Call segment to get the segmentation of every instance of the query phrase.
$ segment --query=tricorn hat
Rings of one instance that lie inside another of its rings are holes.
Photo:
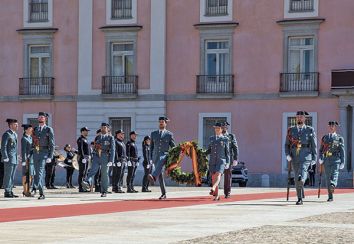
[[[125,133],[122,129],[118,129],[120,130],[115,131],[115,135],[120,134],[125,134]]]
[[[9,124],[13,123],[17,123],[17,120],[15,119],[8,118],[7,120],[6,118],[6,122]]]
[[[38,116],[42,116],[49,117],[49,114],[45,112],[40,112],[39,111]]]
[[[87,128],[89,127],[82,127],[80,130],[80,132],[87,131],[91,131]]]
[[[24,130],[28,130],[27,129],[32,127],[32,125],[30,124],[23,124],[20,126],[24,128]]]
[[[102,122],[101,125],[102,126],[110,127],[110,125],[108,123]]]
[[[297,111],[296,115],[302,115],[307,116],[310,114],[308,112],[304,111]]]
[[[333,125],[331,126],[335,125],[333,126],[339,126],[339,123],[336,121],[330,121],[329,120],[328,125]]]
[[[213,127],[222,127],[223,125],[224,124],[220,122],[216,122]]]
[[[160,116],[159,119],[159,121],[164,120],[166,122],[170,121],[167,117],[163,116]]]

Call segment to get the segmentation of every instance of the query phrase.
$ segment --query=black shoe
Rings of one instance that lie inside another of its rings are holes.
[[[118,188],[117,193],[125,193],[122,189],[119,189]]]
[[[101,192],[101,197],[106,197],[107,195],[106,191],[105,193],[104,191],[102,194]]]
[[[40,194],[40,197],[39,195],[38,200],[44,200],[45,199],[45,195],[44,194]]]
[[[15,193],[11,192],[12,197],[14,198],[18,198],[20,196],[13,194]]]
[[[298,202],[297,200],[296,205],[303,205],[303,203],[302,199],[298,199]]]
[[[328,202],[332,202],[333,200],[332,196],[331,198],[330,196],[327,201]]]
[[[133,188],[132,190],[134,193],[138,193],[140,191],[138,191]]]
[[[159,200],[163,200],[167,198],[166,195],[167,194],[162,194],[159,198]]]
[[[49,189],[59,189],[55,186],[53,185],[49,186],[52,187]]]
[[[132,189],[129,189],[128,188],[127,193],[135,193]]]
[[[70,186],[71,189],[76,189],[71,183]]]
[[[53,188],[49,185],[46,185],[47,190],[48,189],[52,189]]]
[[[89,191],[90,189],[90,184],[86,181],[82,181],[81,184],[83,190],[85,191]]]
[[[147,189],[142,189],[142,192],[151,192],[151,190]]]
[[[79,188],[79,192],[89,192],[81,188],[80,190]]]
[[[12,194],[8,192],[5,192],[4,194],[4,198],[14,198]]]
[[[225,197],[226,199],[231,197],[229,194],[227,195],[225,195]]]

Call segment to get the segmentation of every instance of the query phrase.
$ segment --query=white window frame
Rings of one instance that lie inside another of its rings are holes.
[[[111,16],[112,10],[111,12],[112,0],[106,0],[106,24],[109,25],[113,25],[132,24],[137,24],[137,0],[132,0],[132,18],[126,19],[112,19]]]
[[[28,123],[28,119],[37,119],[38,117],[38,113],[32,113],[30,114],[23,114],[23,124],[27,124]],[[49,116],[47,120],[47,125],[51,127],[52,127],[52,114],[50,114],[48,113]]]
[[[135,69],[136,71],[135,64],[135,46],[134,42],[130,42],[126,41],[128,42],[112,42],[111,45],[111,51],[110,55],[111,55],[110,59],[111,63],[110,68],[111,74],[110,74],[112,77],[114,68],[113,66],[114,64],[114,56],[122,56],[123,58],[123,63],[122,61],[123,69],[123,76],[124,76],[128,75],[124,72],[126,72],[125,67],[125,57],[128,56],[132,56],[133,58],[133,63],[134,67],[133,68],[134,72],[133,76],[135,73]],[[121,44],[130,44],[133,46],[133,50],[125,51],[113,51],[113,47],[114,45],[118,45]]]
[[[50,49],[51,49],[50,45],[40,45],[37,44],[33,45],[29,45],[28,48],[29,55],[28,56],[28,66],[29,64],[28,71],[28,77],[31,78],[40,78],[45,76],[40,75],[42,74],[42,67],[41,62],[42,64],[42,58],[49,58],[49,64],[50,66],[49,75],[45,77],[50,77],[51,77],[51,71],[52,69],[51,64],[52,66],[51,60],[51,56]],[[30,76],[31,70],[31,58],[39,58],[39,77],[32,77]],[[32,54],[31,51],[31,47],[44,47],[44,46],[48,47],[49,51],[48,53],[40,53]]]
[[[232,131],[231,124],[232,124],[231,122],[232,114],[228,112],[224,112],[222,113],[199,113],[198,124],[198,144],[202,146],[203,144],[203,132],[204,134],[203,127],[203,122],[204,118],[213,117],[226,117],[227,121],[230,125],[229,127],[229,131]]]
[[[290,9],[290,1],[292,0],[284,0],[284,18],[303,18],[314,17],[318,17],[319,15],[319,0],[314,0],[314,1],[313,5],[314,9],[313,11],[299,12],[291,12]]]
[[[46,22],[29,22],[29,1],[31,0],[23,0],[23,24],[25,28],[45,27],[52,27],[53,23],[53,0],[48,0],[48,21]]]
[[[220,54],[228,54],[229,56],[228,65],[227,70],[228,68],[229,72],[223,75],[230,75],[231,71],[230,56],[231,56],[230,49],[230,44],[229,40],[225,39],[226,40],[206,40],[205,43],[205,58],[204,56],[205,64],[204,62],[205,68],[205,75],[209,75],[208,72],[208,54],[217,54],[216,57],[216,76],[221,75],[219,70]],[[228,44],[228,48],[226,49],[208,49],[207,47],[209,42],[227,42]]]
[[[232,0],[228,0],[228,15],[220,16],[205,16],[206,4],[206,0],[200,0],[200,22],[219,22],[228,21],[232,21],[233,17],[233,2]]]
[[[287,119],[290,117],[296,117],[296,112],[283,112],[282,117],[282,133],[281,156],[281,161],[282,165],[281,166],[281,170],[283,174],[287,174],[287,162],[285,152],[285,148],[284,148],[287,132],[288,128],[287,123]],[[309,117],[312,117],[312,126],[314,129],[316,136],[316,140],[318,140],[317,127],[317,112],[307,112],[309,113]]]
[[[290,36],[288,39],[288,62],[288,68],[287,68],[289,73],[294,73],[296,72],[291,72],[290,69],[289,65],[290,63],[290,55],[291,51],[299,51],[300,53],[300,73],[304,73],[304,71],[305,65],[303,60],[304,52],[305,51],[310,50],[314,51],[312,53],[312,62],[313,70],[308,71],[311,72],[315,72],[315,37],[313,36]],[[290,40],[293,39],[305,39],[307,38],[311,38],[313,44],[311,45],[307,45],[291,46],[290,44]]]

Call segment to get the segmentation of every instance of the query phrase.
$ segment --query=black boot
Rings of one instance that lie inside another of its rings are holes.
[[[298,198],[298,202],[297,200],[296,205],[303,205],[303,202],[301,198]]]

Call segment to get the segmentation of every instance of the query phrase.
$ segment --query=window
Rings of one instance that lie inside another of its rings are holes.
[[[28,118],[27,120],[27,124],[31,124],[33,128],[37,126],[38,126],[38,119],[36,118]]]
[[[314,72],[314,38],[310,37],[289,37],[288,52],[288,73],[303,73]]]
[[[29,9],[28,7],[29,13],[29,22],[47,22],[48,20],[48,0],[29,0]]]
[[[291,117],[287,117],[287,126],[288,128],[294,126],[296,126],[296,116],[289,116]],[[313,118],[311,117],[306,117],[305,124],[308,126],[313,126]]]
[[[129,117],[122,117],[120,118],[109,118],[110,123],[111,127],[111,132],[114,137],[115,135],[115,131],[119,130],[120,129],[124,131],[125,133],[125,137],[124,141],[125,143],[130,140],[129,135],[130,130],[131,132],[131,118]]]
[[[215,134],[213,125],[214,126],[216,122],[223,122],[227,121],[227,117],[204,117],[203,120],[203,147],[206,148],[208,147],[209,143],[209,138],[213,135]]]
[[[231,74],[230,73],[230,57],[229,42],[227,41],[206,41],[206,50],[205,55],[206,63],[205,61],[206,67],[205,66],[206,75],[214,76]]]
[[[36,45],[33,45],[29,46],[29,77],[33,78],[44,77],[50,77],[50,69],[50,62],[51,64],[50,57],[50,47],[46,45],[44,46]]]
[[[111,62],[111,75],[114,76],[125,76],[134,75],[134,44],[132,43],[112,43]]]
[[[205,8],[205,16],[219,16],[228,15],[228,0],[204,0],[206,1]]]
[[[292,12],[301,12],[314,11],[314,0],[290,0],[290,9],[288,9]]]
[[[111,18],[114,19],[128,19],[132,18],[132,0],[112,0],[111,5],[112,3],[112,8],[111,6],[112,11]]]

